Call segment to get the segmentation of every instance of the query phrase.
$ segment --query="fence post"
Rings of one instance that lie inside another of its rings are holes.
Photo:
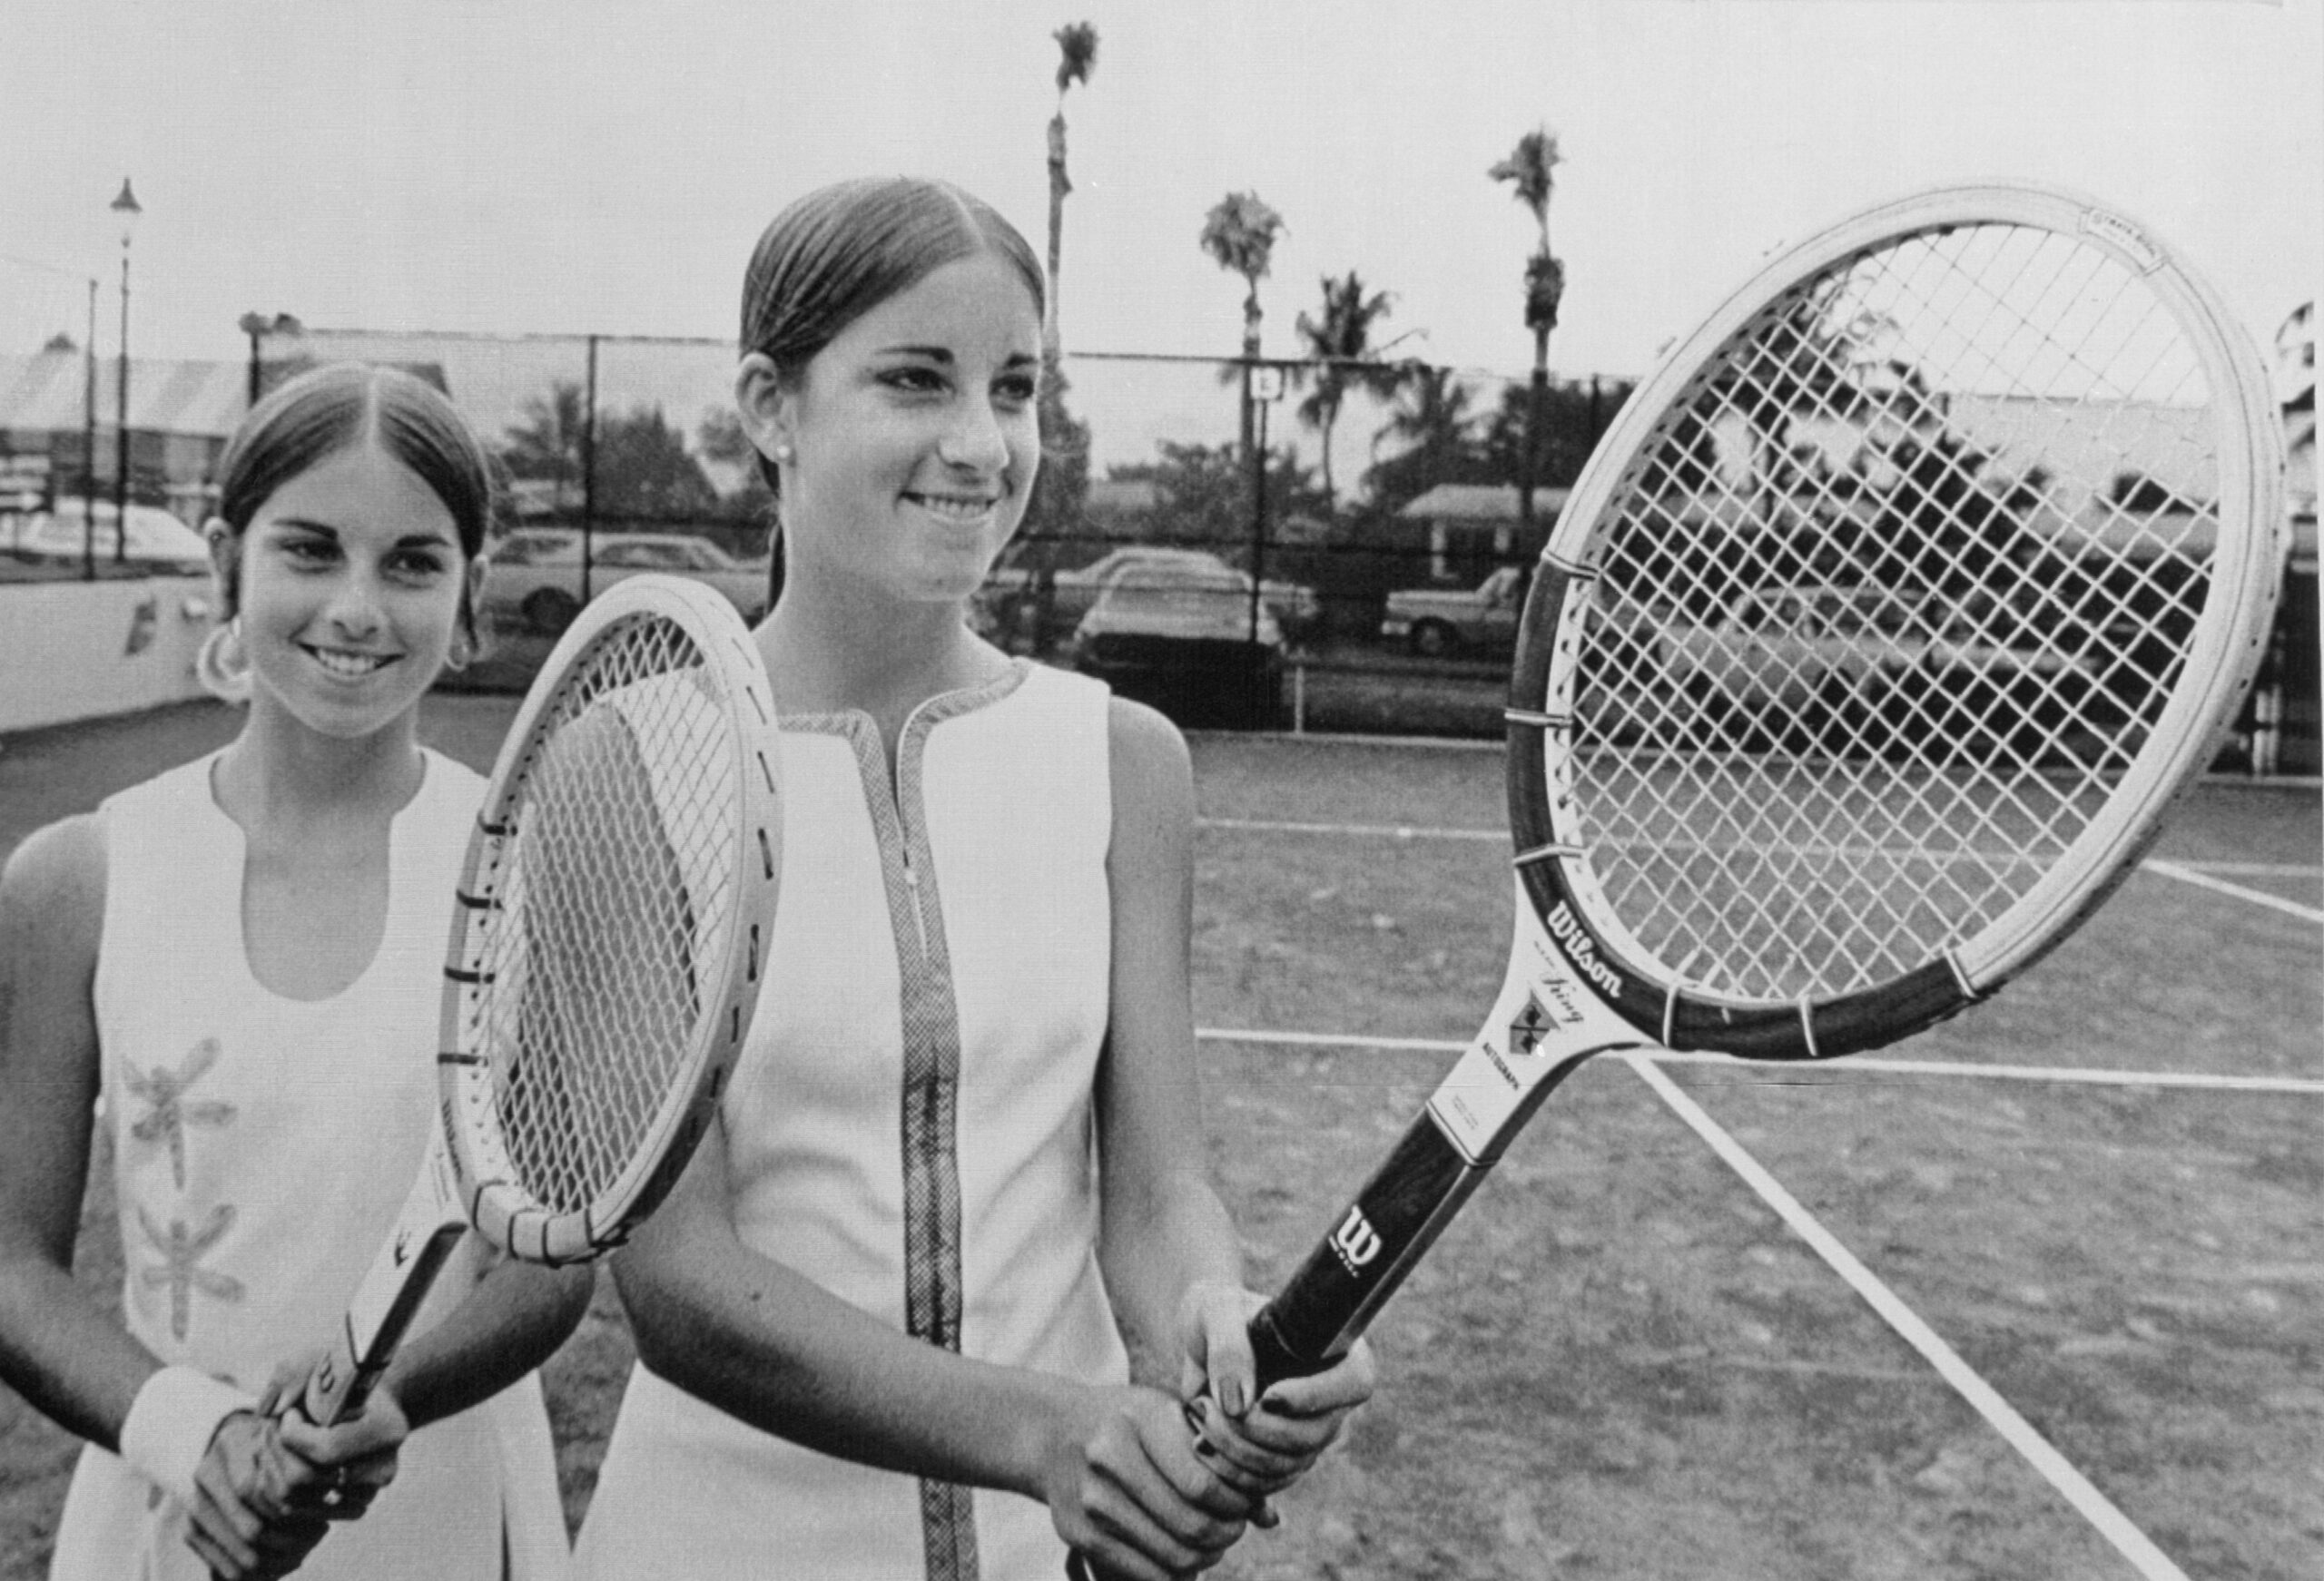
[[[582,440],[582,511],[580,602],[586,606],[593,595],[593,544],[596,518],[596,459],[598,396],[598,334],[590,334],[586,339],[585,410]]]

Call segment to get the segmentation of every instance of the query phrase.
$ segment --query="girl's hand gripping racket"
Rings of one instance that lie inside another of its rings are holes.
[[[1718,1050],[1753,1059],[1828,1058],[1895,1042],[1994,993],[2087,918],[2146,849],[2173,798],[2220,751],[2260,662],[2287,560],[2279,426],[2261,364],[2243,331],[2174,253],[2135,222],[2070,194],[2012,185],[1939,191],[1866,211],[1774,260],[1676,349],[1630,399],[1579,479],[1531,581],[1506,717],[1518,921],[1508,980],[1484,1026],[1405,1135],[1252,1328],[1263,1380],[1319,1370],[1351,1345],[1546,1095],[1588,1057],[1617,1046]]]
[[[310,1378],[301,1405],[310,1420],[327,1426],[356,1412],[388,1365],[437,1274],[468,1226],[512,1256],[553,1265],[594,1258],[621,1242],[673,1186],[711,1118],[753,1016],[776,899],[781,833],[776,726],[771,688],[751,633],[722,596],[674,576],[638,575],[593,601],[564,635],[536,679],[502,747],[468,849],[452,919],[441,1014],[440,1116],[411,1197],[351,1302],[340,1342]]]

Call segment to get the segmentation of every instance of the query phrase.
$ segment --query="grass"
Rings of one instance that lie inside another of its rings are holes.
[[[1288,1498],[1284,1529],[1253,1536],[1218,1573],[1236,1577],[1932,1577],[2128,1576],[2126,1564],[1619,1063],[1601,1061],[1561,1088],[1374,1329],[1384,1386],[1343,1447]],[[2324,1534],[2324,1358],[2315,1097],[1893,1075],[1839,1065],[1810,1071],[1673,1065],[1671,1074],[2191,1576],[2309,1576]],[[1456,1040],[1466,1036],[1502,977],[1508,926],[1506,850],[1492,840],[1312,836],[1212,825],[1197,839],[1196,989],[1202,1026]],[[2142,874],[2083,931],[2002,997],[1892,1052],[1921,1060],[2324,1077],[2324,980],[2313,922]],[[1262,1289],[1285,1276],[1423,1101],[1450,1053],[1206,1041],[1209,1156]],[[1195,742],[1206,819],[1497,830],[1504,819],[1498,751],[1208,736]],[[226,736],[232,717],[200,708],[13,740],[0,757],[0,841]],[[2154,855],[2286,867],[2233,881],[2318,906],[2318,792],[2214,785],[2197,792]],[[570,1511],[582,1513],[630,1354],[621,1316],[603,1283],[590,1319],[547,1372]],[[0,1391],[0,1578],[40,1576],[72,1446]],[[510,701],[458,697],[431,705],[431,736],[468,761],[487,761]],[[80,1277],[110,1292],[120,1278],[103,1190],[92,1192]]]

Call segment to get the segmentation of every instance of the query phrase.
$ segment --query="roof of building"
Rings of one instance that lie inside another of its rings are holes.
[[[1151,479],[1092,478],[1088,482],[1083,508],[1089,512],[1133,512],[1149,510],[1155,506],[1159,498],[1157,487]]]
[[[245,363],[196,359],[133,358],[130,371],[128,427],[133,430],[226,438],[231,435],[247,408],[248,371]],[[90,395],[90,364],[78,350],[0,356],[0,430],[25,432],[78,432],[86,426]],[[94,404],[98,426],[111,429],[117,411],[118,360],[99,357],[94,365]]]
[[[1398,515],[1408,519],[1442,519],[1488,522],[1515,522],[1520,519],[1518,489],[1514,486],[1440,484],[1403,506]],[[1571,491],[1562,487],[1537,486],[1532,495],[1537,519],[1552,516],[1563,508]]]

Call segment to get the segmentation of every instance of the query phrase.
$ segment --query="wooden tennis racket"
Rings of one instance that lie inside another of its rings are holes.
[[[755,1008],[780,872],[781,801],[773,692],[750,632],[722,596],[677,577],[645,574],[624,581],[587,605],[543,665],[503,743],[468,849],[452,917],[441,1011],[440,1118],[409,1199],[352,1300],[338,1345],[310,1377],[301,1409],[324,1426],[356,1412],[393,1357],[438,1272],[468,1228],[518,1259],[554,1264],[592,1259],[619,1244],[674,1185],[713,1115]]]
[[[1864,211],[1775,258],[1672,349],[1626,404],[1579,478],[1531,580],[1506,712],[1516,926],[1507,978],[1483,1026],[1392,1151],[1251,1326],[1261,1384],[1320,1370],[1349,1350],[1558,1083],[1600,1052],[1656,1046],[1773,1060],[1830,1058],[1896,1042],[1992,995],[2083,923],[2133,868],[2176,797],[2220,752],[2259,665],[2287,565],[2280,427],[2252,343],[2183,260],[2136,221],[2069,192],[2009,184],[1938,190]]]
[[[2220,752],[2261,658],[2287,563],[2280,427],[2257,350],[2189,266],[2143,226],[2080,196],[2023,185],[1940,190],[1864,211],[1776,258],[1672,349],[1626,405],[1580,477],[1531,578],[1506,713],[1517,927],[1507,980],[1483,1026],[1392,1153],[1251,1328],[1263,1380],[1315,1370],[1346,1351],[1558,1082],[1599,1052],[1646,1046],[1778,1060],[1830,1058],[1896,1042],[1992,995],[2086,920],[2147,850],[2172,801]]]

